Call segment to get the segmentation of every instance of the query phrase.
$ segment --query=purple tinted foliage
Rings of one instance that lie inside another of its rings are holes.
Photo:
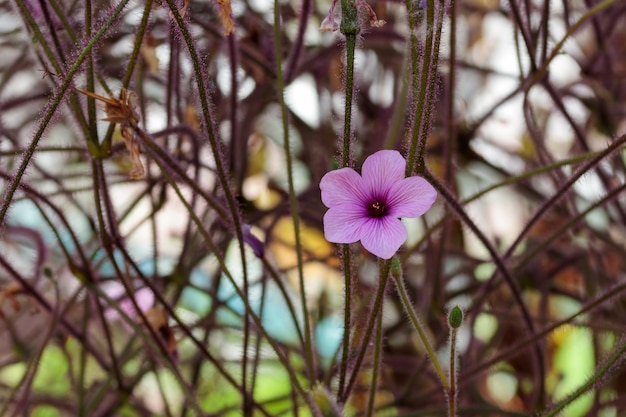
[[[427,1],[391,2],[364,0],[275,2],[246,1],[16,0],[0,2],[0,190],[0,363],[28,369],[25,378],[6,380],[1,415],[34,415],[46,409],[59,415],[344,415],[408,415],[448,407],[450,415],[485,409],[493,415],[553,415],[586,391],[612,401],[594,401],[584,415],[610,414],[626,402],[623,331],[626,272],[626,165],[621,153],[625,145],[626,1]],[[438,200],[437,222],[424,221],[424,240],[408,246],[404,219],[423,215]],[[521,387],[505,404],[489,381],[502,362]],[[584,364],[589,383],[564,400],[554,394],[552,381],[567,380]],[[435,352],[450,352],[441,372],[428,365],[442,358],[414,345],[418,315]],[[69,366],[72,372],[55,372],[46,384],[33,383],[32,376]],[[490,318],[493,336],[478,333],[482,318]],[[453,329],[460,326],[465,342],[454,349]],[[354,155],[369,156],[361,168],[349,169]],[[329,173],[329,160],[344,155],[338,169]],[[241,235],[246,257],[231,249]],[[339,257],[321,233],[331,242],[345,244]],[[567,362],[561,358],[574,345],[577,352]],[[140,160],[146,175],[132,173]],[[403,305],[407,315],[389,314]]]

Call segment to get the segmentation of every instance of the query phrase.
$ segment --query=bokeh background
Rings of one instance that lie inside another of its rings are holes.
[[[338,247],[324,240],[319,179],[338,165],[345,114],[345,43],[342,33],[318,31],[331,6],[328,1],[198,0],[173,2],[193,41],[192,54],[167,1],[119,1],[1,0],[0,5],[0,186],[3,191],[0,257],[0,416],[56,416],[313,415],[292,380],[335,402],[344,328],[344,260]],[[443,363],[449,353],[446,313],[456,304],[466,312],[458,343],[459,415],[530,415],[548,410],[595,375],[603,375],[562,412],[567,416],[619,416],[626,407],[626,389],[619,348],[623,345],[626,230],[624,136],[626,116],[626,3],[619,1],[459,0],[436,3],[435,17],[441,17],[439,61],[433,73],[433,112],[428,120],[427,165],[455,199],[441,198],[423,218],[404,220],[410,236],[399,253],[409,294]],[[372,1],[370,5],[385,25],[374,29],[362,12],[355,64],[352,152],[354,168],[379,148],[407,152],[417,93],[411,91],[410,48],[423,57],[428,26],[426,11],[410,1]],[[384,300],[382,347],[375,416],[446,415],[445,396],[390,284]],[[353,348],[369,345],[363,334],[380,276],[376,258],[352,244]],[[372,380],[372,349],[355,371],[355,385],[343,411],[354,416],[365,414]],[[126,104],[137,113],[144,138],[104,119],[111,115],[104,101],[119,98],[123,87],[135,94]],[[525,324],[514,294],[494,265],[493,255],[452,206],[464,211],[506,266],[531,317],[534,329]],[[304,310],[311,328],[315,374],[307,370]],[[417,44],[411,44],[407,5],[415,7]],[[132,148],[138,149],[145,175],[134,180]],[[242,252],[234,217],[249,226]],[[290,188],[285,138],[289,137],[293,182]],[[297,235],[291,211],[291,196],[297,203]],[[99,100],[77,92],[77,88],[97,93]],[[275,41],[281,54],[280,87]],[[598,369],[605,359],[610,366],[605,374]],[[278,98],[284,93],[286,114]],[[275,6],[281,19],[275,26]]]

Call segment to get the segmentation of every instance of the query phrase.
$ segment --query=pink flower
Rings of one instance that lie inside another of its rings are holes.
[[[324,32],[337,31],[339,28],[339,26],[334,19],[334,10],[337,4],[337,0],[332,0],[331,6],[328,14],[326,18],[322,22],[320,26],[320,32]]]
[[[334,19],[333,15],[329,13],[329,14],[322,22],[320,26],[320,32],[326,32],[337,31],[339,28],[339,26]]]
[[[321,179],[320,185],[322,201],[329,209],[324,216],[324,233],[327,240],[334,243],[353,243],[360,240],[365,249],[382,259],[390,259],[407,239],[407,232],[399,217],[413,218],[421,216],[431,207],[437,196],[436,190],[427,181],[420,177],[405,177],[406,162],[399,152],[392,150],[383,150],[370,155],[364,162],[361,175],[351,168],[343,168],[329,172]]]

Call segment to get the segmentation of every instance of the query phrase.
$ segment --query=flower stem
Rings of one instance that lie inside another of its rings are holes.
[[[418,317],[415,312],[409,299],[402,277],[401,268],[392,268],[392,275],[395,281],[399,296],[400,296],[402,304],[411,322],[427,352],[427,353],[431,360],[442,385],[446,392],[449,392],[450,386],[447,378],[440,364],[429,340]],[[395,257],[393,263],[397,262],[399,267],[399,262]]]
[[[351,125],[354,75],[354,62],[356,43],[356,37],[360,30],[356,6],[354,0],[341,0],[342,18],[340,29],[346,40],[346,62],[345,85],[345,101],[343,143],[341,154],[341,167],[349,167],[351,163],[351,147],[352,129]],[[339,377],[338,397],[340,401],[346,397],[344,391],[346,381],[347,367],[350,351],[351,305],[352,301],[351,296],[352,277],[350,247],[347,243],[343,248],[343,262],[345,295],[344,306],[344,331],[342,345],[342,358],[340,366]]]
[[[448,323],[450,331],[449,348],[450,355],[449,358],[449,376],[450,382],[447,395],[448,399],[448,417],[456,417],[457,401],[457,388],[456,351],[456,347],[457,329],[461,326],[463,319],[463,314],[461,310],[457,305],[450,312],[448,318]]]
[[[376,297],[370,310],[371,312],[365,333],[362,339],[361,347],[356,359],[354,366],[354,369],[351,375],[347,386],[341,397],[338,397],[340,403],[345,403],[356,381],[362,363],[365,356],[374,327],[378,312],[382,311],[382,305],[385,291],[392,262],[388,261],[383,264],[382,273],[379,279],[379,286],[376,293]]]
[[[341,0],[342,14],[342,19],[340,27],[341,33],[344,34],[346,41],[346,63],[345,86],[345,113],[343,137],[342,167],[349,167],[351,158],[350,149],[350,144],[352,133],[351,122],[354,76],[354,63],[356,43],[356,38],[360,30],[358,19],[357,10],[354,0]]]
[[[347,364],[349,359],[350,349],[351,310],[351,271],[350,248],[349,244],[343,245],[344,279],[344,328],[342,346],[342,357],[340,365],[339,378],[338,398],[342,398],[345,386],[347,370]]]
[[[282,114],[283,142],[286,161],[287,174],[291,212],[294,230],[294,234],[297,257],[297,265],[299,280],[300,294],[302,303],[304,326],[304,342],[305,357],[310,385],[313,386],[315,379],[315,373],[312,334],[307,306],[303,267],[303,261],[299,221],[298,208],[294,185],[292,159],[289,134],[288,118],[287,109],[284,98],[284,81],[282,68],[281,27],[280,23],[279,2],[276,0],[274,4],[274,39],[278,96]]]
[[[456,417],[456,407],[457,403],[456,386],[456,341],[457,329],[451,328],[450,331],[450,342],[449,373],[450,383],[447,396],[448,398],[448,417]]]
[[[382,353],[382,327],[383,309],[384,305],[380,305],[380,310],[373,313],[377,315],[375,342],[374,360],[372,368],[372,373],[370,385],[370,390],[367,410],[366,417],[372,417],[374,412],[375,402],[378,385],[378,376]],[[381,268],[381,275],[383,272],[383,264],[381,260],[380,264]]]

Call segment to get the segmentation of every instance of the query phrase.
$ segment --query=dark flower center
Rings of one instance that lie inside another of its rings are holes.
[[[387,208],[383,202],[376,200],[372,201],[367,207],[368,213],[369,216],[373,218],[379,218],[384,216],[387,215]]]

